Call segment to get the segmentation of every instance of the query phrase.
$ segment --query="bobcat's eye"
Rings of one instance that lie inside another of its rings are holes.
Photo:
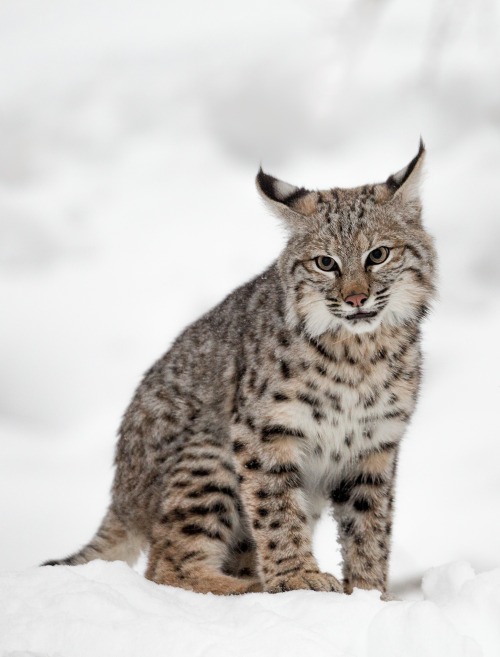
[[[389,247],[382,246],[377,248],[370,252],[367,258],[365,265],[368,266],[373,265],[377,265],[383,263],[388,258],[390,251]]]
[[[338,270],[338,266],[335,260],[328,256],[319,256],[315,258],[315,262],[318,268],[323,271],[328,272]]]

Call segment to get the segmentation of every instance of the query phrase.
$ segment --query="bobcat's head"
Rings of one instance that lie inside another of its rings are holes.
[[[260,170],[257,176],[257,187],[274,212],[284,220],[289,233],[289,240],[279,259],[279,271],[286,293],[289,322],[301,325],[311,337],[343,328],[353,333],[373,332],[383,323],[396,326],[420,321],[426,312],[435,290],[434,282],[436,258],[432,240],[422,225],[419,185],[425,150],[422,141],[418,153],[408,165],[382,183],[347,189],[335,188],[322,191],[309,191],[278,180]]]

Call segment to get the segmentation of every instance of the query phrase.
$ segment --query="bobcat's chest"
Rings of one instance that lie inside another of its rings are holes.
[[[288,403],[277,404],[274,409],[281,423],[299,430],[304,437],[297,442],[301,460],[305,487],[312,491],[328,490],[332,483],[361,453],[379,448],[388,443],[398,442],[401,438],[414,407],[418,381],[418,349],[407,353],[404,362],[397,364],[396,360],[386,357],[366,359],[351,358],[325,364],[314,362],[295,378],[290,384]]]

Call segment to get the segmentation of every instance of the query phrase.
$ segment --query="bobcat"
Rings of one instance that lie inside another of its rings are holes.
[[[423,142],[411,163],[382,183],[353,188],[310,191],[281,181],[259,170],[256,181],[261,196],[288,228],[288,242],[278,259],[262,274],[240,288],[186,330],[144,376],[123,419],[116,451],[116,469],[110,506],[92,542],[71,557],[44,565],[81,564],[96,558],[134,562],[143,548],[149,548],[146,577],[156,582],[215,594],[234,594],[255,591],[277,592],[299,589],[352,592],[354,586],[386,592],[394,487],[399,445],[414,409],[421,377],[420,326],[435,292],[435,253],[432,241],[422,225],[419,183],[425,152]],[[319,569],[312,552],[311,535],[321,511],[329,502],[336,518],[343,559],[343,583]]]

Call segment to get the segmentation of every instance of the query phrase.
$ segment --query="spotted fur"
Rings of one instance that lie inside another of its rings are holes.
[[[272,592],[299,589],[351,592],[354,586],[386,591],[395,477],[399,445],[415,406],[421,373],[420,326],[433,296],[436,258],[432,242],[422,225],[418,185],[425,151],[422,144],[413,162],[383,183],[351,189],[333,189],[317,192],[295,187],[259,171],[256,184],[265,201],[287,226],[290,238],[279,258],[264,273],[232,293],[220,305],[185,330],[170,349],[145,375],[124,417],[116,452],[116,470],[110,509],[92,542],[75,555],[56,563],[77,564],[96,558],[135,560],[141,548],[148,547],[147,577],[159,583],[222,594],[261,590]],[[330,504],[338,524],[343,557],[343,584],[330,574],[321,572],[313,555],[311,538],[314,525],[326,504]],[[367,254],[382,245],[391,249],[385,263],[367,266]],[[314,258],[324,255],[336,259],[336,271],[320,271]],[[366,300],[359,310],[346,301],[353,294]],[[369,315],[352,319],[358,311]]]

